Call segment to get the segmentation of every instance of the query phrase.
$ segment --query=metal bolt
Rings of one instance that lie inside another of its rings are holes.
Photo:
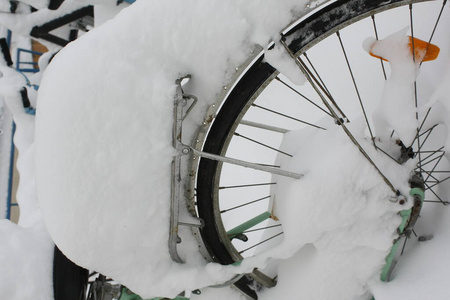
[[[182,151],[183,154],[187,154],[191,151],[190,150],[189,148],[186,148],[182,149]]]

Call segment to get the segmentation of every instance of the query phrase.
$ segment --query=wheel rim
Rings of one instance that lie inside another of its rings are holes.
[[[224,200],[223,191],[233,189],[241,189],[265,188],[265,195],[259,195],[252,198],[247,202],[249,206],[255,203],[261,203],[266,200],[267,194],[270,194],[270,188],[274,183],[266,175],[262,180],[251,182],[247,181],[242,184],[229,184],[224,181],[222,173],[229,166],[224,166],[220,163],[208,161],[203,163],[211,165],[206,169],[211,168],[215,170],[213,182],[213,189],[206,192],[206,196],[200,194],[204,187],[202,176],[210,176],[211,173],[204,174],[201,166],[199,170],[199,176],[197,188],[198,201],[201,202],[203,197],[212,198],[213,202],[213,207],[215,227],[212,234],[215,232],[219,235],[219,241],[228,254],[220,254],[223,249],[218,251],[212,250],[213,254],[219,262],[226,264],[243,259],[242,254],[253,249],[253,245],[260,246],[261,237],[251,246],[243,248],[236,244],[241,242],[232,243],[227,237],[227,232],[236,225],[225,220],[223,214],[242,208],[242,203],[225,207],[223,206]],[[217,145],[206,142],[204,151],[235,157],[233,152],[230,148],[240,148],[240,146],[234,146],[233,141],[237,139],[244,139],[248,142],[258,144],[258,147],[264,147],[270,151],[270,148],[261,145],[266,143],[259,141],[255,143],[249,139],[253,139],[243,134],[234,135],[237,129],[242,120],[256,109],[262,110],[270,113],[271,108],[259,104],[260,95],[275,79],[279,84],[284,85],[287,90],[296,90],[297,95],[299,91],[279,75],[278,72],[260,61],[254,64],[261,64],[259,71],[265,74],[254,75],[250,72],[246,76],[253,77],[257,77],[261,84],[255,88],[256,90],[248,91],[248,102],[237,104],[234,109],[241,112],[235,115],[236,120],[231,124],[227,123],[229,133],[219,147],[220,151],[217,153]],[[425,175],[426,188],[433,197],[425,200],[425,202],[447,204],[446,200],[432,189],[447,180],[447,176],[437,180],[437,173],[448,174],[448,168],[442,168],[438,165],[444,161],[444,153],[441,146],[433,147],[424,146],[424,143],[430,140],[425,138],[430,134],[437,134],[440,126],[434,126],[437,124],[425,125],[428,122],[426,116],[419,120],[421,124],[421,132],[418,139],[415,139],[416,149],[422,149],[417,154],[420,163],[418,167]],[[303,53],[304,49],[308,50],[308,56],[304,59],[313,61],[314,69],[321,69],[317,66],[313,56],[309,53],[313,46],[318,45],[324,41],[318,39],[306,46],[300,43],[293,43],[292,51]],[[407,1],[400,1],[389,6],[372,8],[370,13],[363,13],[364,17],[370,16],[372,12],[378,13],[397,6],[409,4]],[[336,31],[361,18],[359,17],[351,21],[346,22],[328,31],[325,35],[335,34]],[[378,15],[373,19],[368,20],[374,24],[373,34],[380,34],[381,29],[377,24]],[[268,230],[273,230],[280,229],[277,223],[259,226]],[[383,78],[381,81],[384,82],[385,72],[386,66],[378,62]],[[211,209],[203,211],[199,207],[200,216],[203,217],[211,212]],[[440,7],[445,8],[446,0],[437,5],[437,12],[440,12]],[[274,238],[269,240],[273,242],[279,237],[280,230],[272,235]],[[203,232],[204,238],[208,242],[208,233]],[[218,117],[215,122],[221,122],[220,111]],[[214,137],[214,124],[210,134]],[[322,81],[329,82],[329,79],[323,77]],[[287,113],[280,112],[283,119]],[[274,127],[283,127],[275,124],[269,124]],[[295,27],[288,32],[296,32]],[[274,151],[278,153],[274,156],[280,155],[280,151]],[[346,29],[342,30],[343,37]],[[440,23],[440,20],[436,19],[436,23]],[[266,145],[275,148],[278,146]],[[228,171],[232,174],[237,171]],[[258,231],[250,231],[244,233],[256,232]],[[228,109],[224,105],[222,109]],[[290,120],[294,122],[298,122],[298,120]],[[418,31],[415,25],[414,30]],[[435,38],[434,33],[432,33],[433,38]],[[347,112],[348,108],[343,110]],[[251,160],[244,157],[243,159]],[[239,89],[239,85],[235,88]],[[333,89],[330,85],[329,89]],[[272,159],[272,164],[275,159]]]

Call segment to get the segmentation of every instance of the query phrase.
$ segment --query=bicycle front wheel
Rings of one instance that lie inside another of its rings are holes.
[[[286,135],[291,132],[306,130],[319,139],[323,131],[346,126],[348,120],[362,125],[347,125],[355,131],[362,132],[358,143],[365,152],[368,147],[380,155],[387,166],[402,166],[404,175],[417,170],[423,177],[430,203],[447,204],[439,189],[447,178],[443,135],[445,131],[440,122],[430,117],[438,108],[419,109],[428,101],[434,89],[429,83],[445,71],[445,65],[438,62],[416,63],[421,73],[411,91],[411,103],[399,110],[408,117],[398,116],[399,122],[375,129],[380,112],[379,99],[383,97],[386,82],[393,71],[387,62],[373,57],[362,47],[367,38],[382,39],[407,27],[408,35],[440,46],[442,58],[447,54],[449,8],[446,1],[378,1],[344,0],[333,2],[312,11],[282,32],[287,47],[309,78],[309,82],[299,87],[294,84],[276,68],[266,62],[263,51],[254,57],[223,99],[219,99],[219,109],[202,145],[202,151],[217,155],[231,157],[256,164],[281,168],[280,163],[298,155],[287,150],[303,153],[285,145]],[[278,244],[283,240],[283,227],[274,211],[279,184],[276,177],[265,171],[242,171],[242,167],[202,158],[198,164],[196,190],[198,214],[206,222],[201,235],[213,259],[223,264],[230,264]],[[276,274],[269,270],[266,275],[256,271],[252,276],[266,286],[273,285]],[[380,175],[393,195],[396,191],[398,181],[387,176],[383,170],[377,170]],[[402,122],[413,122],[414,126],[404,130]],[[296,145],[314,152],[306,146],[309,140]],[[327,152],[332,152],[336,145],[328,144]],[[357,145],[348,137],[347,142],[357,149]],[[408,175],[402,180],[407,181]]]

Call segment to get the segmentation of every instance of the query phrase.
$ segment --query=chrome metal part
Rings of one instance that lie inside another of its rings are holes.
[[[171,257],[175,262],[183,263],[182,259],[178,256],[177,245],[181,242],[181,238],[178,235],[178,225],[197,227],[201,227],[203,223],[198,219],[196,223],[179,222],[180,206],[184,199],[183,177],[181,174],[182,157],[187,155],[190,153],[189,148],[181,143],[182,133],[182,123],[184,119],[188,114],[196,103],[197,99],[195,96],[184,94],[181,84],[182,84],[183,79],[190,79],[190,75],[181,78],[176,81],[177,86],[174,100],[173,147],[177,150],[177,154],[173,157],[172,164],[171,200],[170,209],[170,226],[168,246]],[[189,106],[188,101],[192,101]]]
[[[280,169],[276,167],[268,166],[249,162],[223,156],[208,153],[191,148],[192,151],[198,156],[218,161],[232,164],[237,165],[244,167],[262,171],[291,178],[298,179],[302,178],[305,175]]]
[[[290,131],[287,129],[282,128],[269,125],[256,122],[249,121],[245,120],[242,120],[240,124],[257,128],[264,129],[270,131],[282,133],[286,133]]]

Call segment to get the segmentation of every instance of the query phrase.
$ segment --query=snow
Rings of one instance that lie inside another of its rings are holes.
[[[384,88],[384,94],[374,114],[374,119],[376,135],[381,139],[388,139],[390,133],[394,128],[399,137],[405,144],[410,145],[415,137],[415,130],[418,126],[415,116],[416,110],[414,102],[409,100],[414,98],[414,83],[418,73],[420,61],[414,62],[412,56],[409,46],[409,39],[406,35],[408,28],[393,34],[385,39],[374,43],[370,46],[370,51],[375,54],[388,60],[392,70],[391,76]],[[398,114],[403,111],[407,112],[404,114]]]
[[[192,114],[198,124],[198,117],[228,79],[232,70],[243,62],[253,42],[265,43],[292,19],[291,7],[297,9],[303,6],[295,1],[271,1],[259,8],[260,2],[249,2],[244,5],[237,2],[186,1],[182,3],[174,1],[140,1],[122,11],[115,19],[92,31],[65,48],[56,56],[44,75],[39,93],[36,135],[36,156],[37,184],[41,208],[52,238],[65,254],[79,264],[111,276],[144,297],[164,295],[174,296],[182,290],[220,283],[233,276],[220,271],[224,267],[217,265],[198,266],[198,258],[183,265],[173,263],[167,251],[170,187],[170,166],[173,154],[171,137],[174,81],[182,75],[193,73],[195,85],[190,93],[195,94],[202,102]],[[260,18],[254,15],[255,8],[271,18]],[[141,234],[144,227],[153,234]],[[162,27],[153,25],[163,22],[168,25]],[[203,26],[210,23],[213,15],[215,21],[209,26]],[[94,248],[98,251],[85,251]]]
[[[0,242],[2,246],[0,249],[0,266],[2,267],[0,297],[3,299],[28,299],[49,300],[53,299],[52,273],[53,251],[54,245],[46,230],[42,220],[33,226],[25,228],[12,223],[8,220],[0,220]]]
[[[15,142],[20,152],[19,170],[21,174],[20,206],[24,213],[18,226],[6,221],[0,221],[1,240],[0,265],[6,267],[0,291],[2,300],[16,291],[16,299],[28,299],[37,294],[44,300],[51,299],[51,265],[53,240],[67,256],[81,266],[101,272],[124,284],[143,297],[166,296],[172,297],[181,292],[224,282],[235,274],[273,263],[278,266],[278,286],[261,292],[260,299],[286,298],[325,299],[368,299],[372,293],[378,299],[447,299],[450,293],[444,281],[450,261],[445,257],[450,245],[446,238],[449,219],[440,206],[423,212],[423,218],[445,220],[432,226],[426,223],[417,228],[434,235],[433,239],[416,245],[400,261],[392,283],[380,283],[379,274],[400,222],[397,211],[411,207],[411,200],[405,206],[387,201],[393,193],[339,127],[323,122],[328,131],[318,132],[306,128],[291,131],[284,136],[282,148],[294,154],[291,159],[278,159],[285,168],[306,175],[300,180],[278,178],[275,215],[283,222],[284,239],[277,247],[244,260],[240,267],[226,266],[206,262],[197,250],[197,245],[188,230],[180,230],[183,241],[180,254],[185,264],[172,262],[167,249],[170,189],[170,165],[174,153],[171,137],[175,80],[186,73],[194,76],[186,89],[199,98],[199,103],[186,121],[184,136],[188,144],[208,105],[214,103],[215,96],[228,82],[237,67],[246,59],[255,43],[267,48],[271,39],[303,9],[306,3],[292,0],[278,1],[213,1],[209,0],[161,1],[136,1],[117,16],[63,49],[47,68],[39,91],[34,145],[34,118],[24,113],[16,89],[24,85],[23,79],[4,68],[1,91],[19,126]],[[416,111],[405,100],[416,77],[416,66],[406,59],[405,32],[400,32],[380,41],[368,41],[366,47],[383,56],[393,54],[390,58],[392,73],[373,119],[380,145],[389,149],[396,149],[389,137],[391,127],[402,140],[412,140],[410,128],[417,128],[415,118],[400,121],[396,117],[399,110]],[[411,160],[405,165],[395,165],[374,149],[365,129],[364,119],[352,119],[349,129],[403,196],[409,194],[408,179],[415,162]],[[431,124],[448,123],[448,72],[421,111],[433,106]],[[296,65],[278,48],[267,51],[268,61],[283,70],[291,81],[299,84],[304,80],[294,72]],[[242,295],[228,287],[203,289],[201,296],[192,295],[191,299],[243,299]],[[29,278],[26,290],[17,278]],[[2,288],[5,281],[12,289]],[[43,219],[52,239],[44,229]],[[36,186],[40,204],[36,202]]]
[[[251,258],[245,258],[242,266],[262,266],[270,258],[286,259],[286,262],[281,262],[278,271],[279,285],[262,293],[261,299],[272,299],[276,295],[289,295],[295,291],[308,299],[329,299],[337,295],[342,299],[367,299],[370,294],[366,283],[379,275],[395,238],[396,229],[401,221],[397,211],[409,208],[410,204],[403,206],[387,201],[393,194],[373,167],[366,160],[354,145],[347,142],[348,138],[341,129],[335,126],[319,132],[315,128],[292,131],[286,135],[281,149],[294,157],[281,162],[282,168],[293,171],[303,171],[305,175],[301,180],[279,178],[276,188],[276,215],[283,225],[284,239],[279,246]],[[375,151],[368,140],[364,139],[364,122],[355,120],[350,127],[351,132],[359,134],[359,141],[389,178],[395,178],[394,184],[406,195],[409,189],[407,181],[415,161],[411,161],[405,166],[392,167],[382,154]],[[332,152],[327,145],[334,145]],[[292,286],[292,280],[298,282]]]
[[[54,244],[47,231],[42,218],[36,196],[34,167],[34,117],[25,113],[19,91],[26,83],[24,77],[12,69],[1,65],[0,91],[5,105],[12,114],[16,125],[16,131],[14,139],[14,143],[19,155],[16,166],[20,176],[20,183],[16,197],[21,209],[19,223],[15,224],[8,220],[0,220],[0,264],[2,271],[0,278],[1,283],[0,298],[29,299],[49,300],[53,298],[52,275],[53,250]],[[31,101],[35,100],[36,95],[30,87],[28,91]],[[33,284],[24,284],[30,282]]]
[[[278,70],[285,76],[293,83],[300,86],[304,84],[306,80],[303,74],[298,71],[298,66],[294,63],[292,58],[290,56],[286,51],[282,45],[277,45],[272,49],[265,49],[264,57],[266,61]]]

